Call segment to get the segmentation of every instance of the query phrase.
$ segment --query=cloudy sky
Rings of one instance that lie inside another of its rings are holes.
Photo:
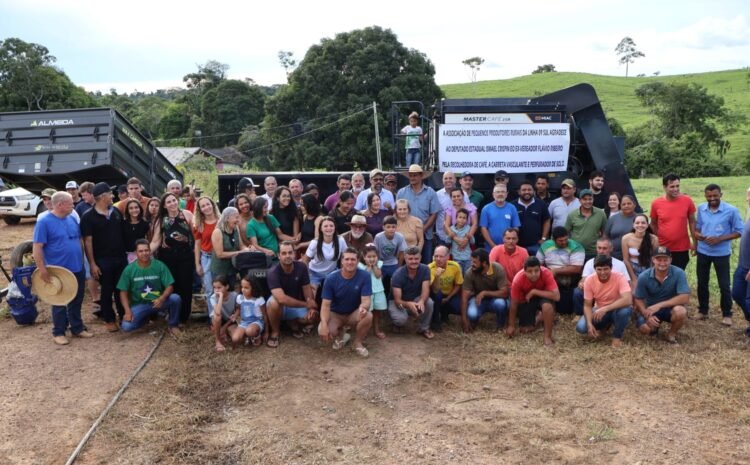
[[[276,55],[281,50],[291,51],[300,60],[310,46],[339,32],[375,25],[393,30],[404,45],[425,53],[435,64],[438,84],[468,82],[471,76],[461,61],[476,55],[487,60],[478,75],[479,80],[502,79],[528,74],[539,65],[553,63],[559,71],[575,71],[609,75],[624,75],[624,67],[619,65],[613,49],[622,38],[630,35],[646,56],[631,66],[630,74],[677,74],[750,67],[750,3],[746,0],[680,1],[603,0],[527,1],[473,1],[414,2],[382,0],[376,2],[348,1],[278,1],[265,3],[218,0],[202,2],[54,0],[0,0],[0,39],[15,37],[46,46],[70,79],[89,90],[147,91],[182,85],[182,77],[210,59],[228,64],[230,78],[251,78],[264,85],[285,82],[285,75]]]

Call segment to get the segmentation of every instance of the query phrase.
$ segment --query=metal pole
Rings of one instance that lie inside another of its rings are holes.
[[[373,114],[374,120],[375,140],[377,160],[377,168],[382,171],[382,163],[380,142],[378,121],[377,114],[377,105],[375,101],[373,101]]]

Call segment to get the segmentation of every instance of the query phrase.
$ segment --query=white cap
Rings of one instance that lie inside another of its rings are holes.
[[[79,187],[78,184],[74,181],[68,181],[65,186],[65,189],[76,189]]]

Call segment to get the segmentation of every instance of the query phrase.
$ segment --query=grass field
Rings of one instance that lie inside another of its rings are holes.
[[[695,83],[706,87],[709,93],[723,97],[728,108],[744,112],[750,105],[750,84],[747,77],[748,69],[740,69],[705,73],[669,76],[629,78],[581,73],[559,72],[530,75],[506,80],[482,81],[475,83],[451,84],[441,86],[447,98],[530,97],[541,95],[582,83],[589,83],[595,88],[607,116],[616,118],[626,130],[639,126],[650,118],[647,109],[640,104],[634,92],[637,87],[650,82],[668,82]],[[750,156],[750,135],[747,126],[742,132],[732,135],[729,139],[732,144],[727,156],[731,161]]]

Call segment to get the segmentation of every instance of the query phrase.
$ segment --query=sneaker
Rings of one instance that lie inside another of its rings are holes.
[[[90,338],[94,337],[94,334],[90,333],[85,328],[84,330],[77,334],[72,335],[75,337],[82,338]]]
[[[722,324],[725,326],[731,327],[733,325],[732,318],[733,317],[724,317],[722,320]]]
[[[64,336],[54,336],[53,339],[54,343],[58,345],[68,345],[70,341]]]
[[[347,333],[344,333],[343,338],[339,340],[334,340],[333,344],[332,346],[333,350],[339,350],[346,346],[346,345],[352,337]]]

